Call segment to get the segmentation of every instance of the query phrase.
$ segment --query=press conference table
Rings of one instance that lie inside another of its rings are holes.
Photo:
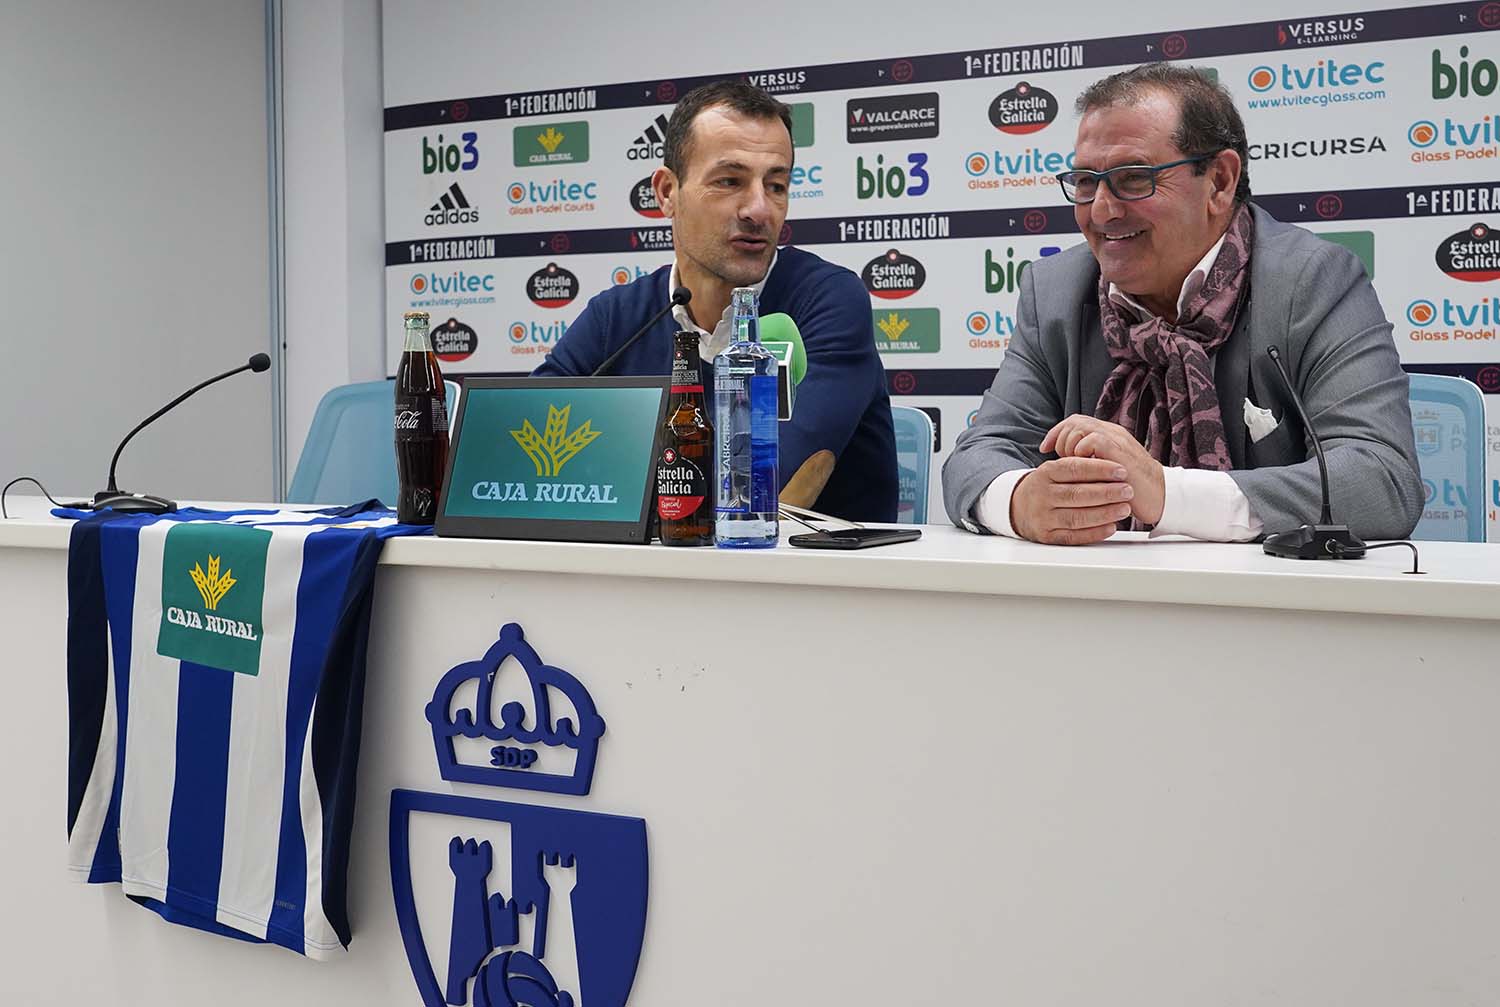
[[[1127,540],[1078,549],[1049,548],[930,526],[919,542],[848,554],[782,548],[756,553],[551,543],[396,538],[385,546],[377,581],[350,892],[355,938],[347,956],[322,964],[169,926],[106,887],[74,887],[63,870],[66,784],[65,651],[67,525],[27,499],[20,519],[0,523],[0,629],[9,651],[7,721],[0,744],[10,823],[0,836],[11,909],[0,926],[0,981],[15,1003],[421,1004],[395,919],[388,839],[393,788],[644,818],[650,843],[650,901],[631,1005],[1022,1004],[1462,1004],[1495,1000],[1500,974],[1500,547],[1424,542],[1420,577],[1402,548],[1341,564],[1273,560],[1254,546]],[[446,670],[481,656],[505,623],[518,623],[542,658],[582,681],[607,724],[590,793],[578,798],[441,780],[424,708]],[[429,823],[410,865],[426,931],[452,896],[443,822]]]

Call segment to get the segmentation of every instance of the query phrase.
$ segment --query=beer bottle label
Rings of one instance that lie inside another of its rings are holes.
[[[670,393],[675,394],[702,394],[704,390],[697,352],[685,351],[680,343],[674,349]]]
[[[691,460],[680,455],[674,447],[666,447],[662,452],[657,471],[657,510],[661,520],[682,520],[690,517],[698,511],[708,494],[709,484],[701,468]]]

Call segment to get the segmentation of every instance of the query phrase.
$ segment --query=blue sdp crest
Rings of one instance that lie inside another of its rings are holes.
[[[645,822],[637,818],[398,789],[392,793],[390,828],[392,882],[398,922],[416,983],[426,1007],[625,1007],[643,943],[647,904],[648,852]],[[568,672],[544,663],[516,624],[507,624],[482,659],[458,665],[441,678],[424,713],[432,730],[441,777],[449,780],[574,795],[588,794],[604,724],[583,684]]]

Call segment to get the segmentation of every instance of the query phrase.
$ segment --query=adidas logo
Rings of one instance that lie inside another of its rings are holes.
[[[464,224],[477,223],[479,219],[479,211],[469,203],[459,184],[455,181],[447,190],[438,201],[432,205],[424,219],[425,224],[429,226],[438,226],[448,224]]]
[[[647,127],[632,143],[626,155],[629,160],[660,162],[664,158],[665,148],[664,140],[668,125],[668,115],[659,112],[652,124]]]

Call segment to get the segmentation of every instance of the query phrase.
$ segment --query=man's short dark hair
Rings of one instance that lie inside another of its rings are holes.
[[[1187,156],[1211,154],[1230,148],[1240,154],[1241,168],[1235,199],[1245,203],[1250,197],[1248,141],[1243,121],[1229,92],[1206,72],[1198,68],[1159,62],[1146,64],[1108,76],[1090,85],[1076,101],[1076,112],[1081,115],[1093,109],[1138,103],[1149,91],[1163,92],[1176,98],[1181,114],[1172,141]],[[1199,162],[1193,169],[1200,175],[1207,170],[1209,162]]]
[[[681,179],[690,151],[692,126],[699,114],[708,108],[722,106],[739,115],[754,119],[780,119],[790,135],[792,128],[790,108],[761,89],[738,81],[720,80],[695,88],[678,101],[669,120],[664,145],[664,165]]]

